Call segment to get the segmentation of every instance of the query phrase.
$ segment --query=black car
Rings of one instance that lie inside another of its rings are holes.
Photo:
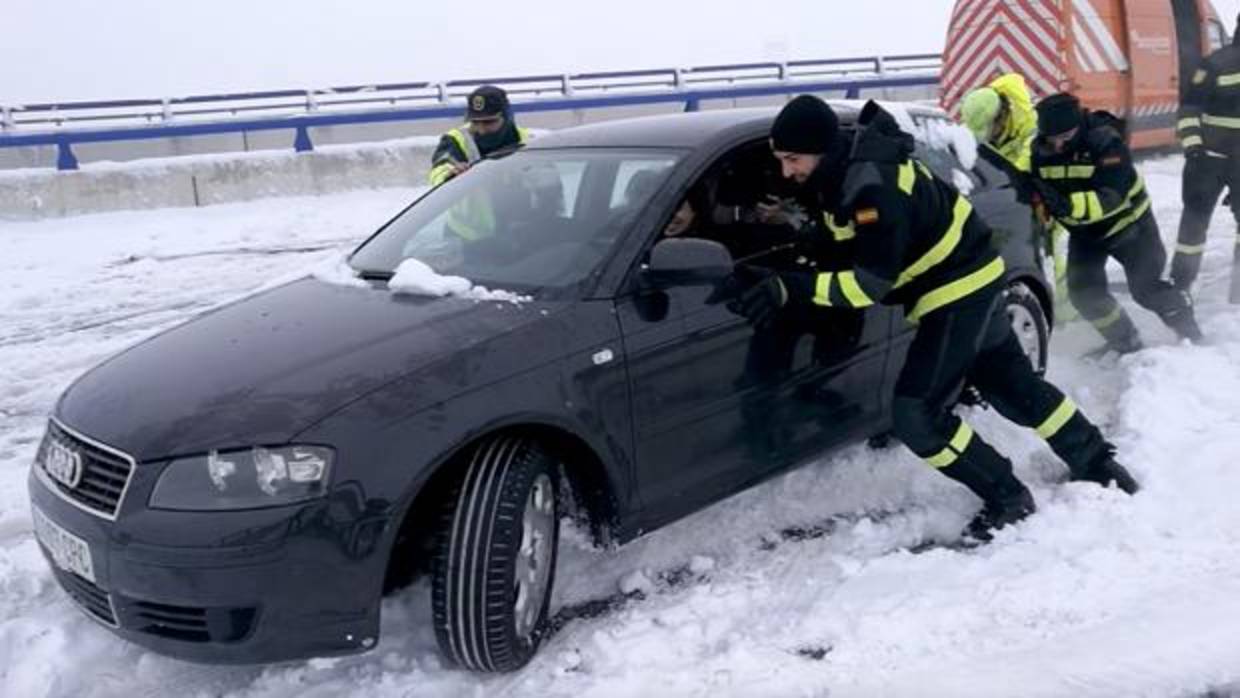
[[[741,208],[781,187],[766,142],[774,110],[732,110],[612,121],[552,133],[427,193],[351,253],[351,284],[309,276],[206,313],[122,352],[79,378],[58,401],[28,478],[35,532],[57,580],[86,613],[124,638],[164,654],[205,662],[252,663],[364,651],[377,644],[381,596],[430,573],[436,634],[446,655],[463,667],[486,671],[513,670],[528,661],[545,633],[561,516],[581,516],[601,542],[624,542],[840,446],[888,431],[893,381],[913,333],[898,308],[805,312],[762,334],[710,297],[737,255],[775,265],[814,263],[758,226],[709,226],[711,235],[664,234],[687,197],[700,208],[699,223]],[[943,176],[967,187],[1007,258],[1010,315],[1034,363],[1044,367],[1050,306],[1037,230],[998,172],[981,163],[967,170],[949,149],[923,146],[922,158]],[[395,271],[407,257],[520,298],[495,300],[481,291],[439,297],[392,291],[408,285]],[[912,108],[906,112],[927,135],[947,124],[937,110]],[[856,117],[854,105],[838,105],[845,126]]]

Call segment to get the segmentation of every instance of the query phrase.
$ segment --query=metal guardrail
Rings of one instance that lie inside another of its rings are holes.
[[[862,89],[937,85],[941,62],[939,54],[761,63],[558,75],[463,79],[437,83],[426,82],[193,96],[174,98],[95,101],[0,106],[0,148],[52,145],[58,146],[57,168],[66,171],[79,167],[71,145],[82,143],[143,140],[252,131],[294,130],[294,149],[301,152],[314,149],[308,129],[315,127],[379,123],[456,117],[461,114],[464,97],[480,84],[498,84],[508,92],[515,112],[574,110],[681,102],[685,111],[696,111],[703,100],[753,97],[808,92],[844,91],[846,98],[856,98]]]

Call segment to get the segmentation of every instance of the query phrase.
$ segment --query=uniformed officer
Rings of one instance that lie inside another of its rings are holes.
[[[789,303],[860,309],[875,303],[901,305],[918,328],[896,383],[893,411],[894,432],[911,450],[941,472],[971,489],[983,502],[982,510],[971,522],[966,532],[985,541],[993,530],[1026,517],[1036,509],[1030,491],[1014,476],[1012,464],[951,411],[966,380],[1008,419],[1034,429],[1069,466],[1072,479],[1117,485],[1129,494],[1138,491],[1137,482],[1113,458],[1114,448],[1068,397],[1036,374],[1007,321],[1003,300],[1004,264],[992,247],[990,230],[973,211],[969,201],[912,156],[914,142],[879,105],[870,101],[861,112],[851,144],[841,133],[834,110],[817,98],[805,94],[789,102],[774,122],[769,142],[785,176],[815,192],[834,232],[852,242],[852,263],[840,271],[780,271],[740,266],[733,276],[741,289],[737,306],[761,332],[776,311]]]
[[[1195,71],[1184,94],[1180,111],[1177,132],[1186,157],[1182,185],[1183,209],[1170,276],[1178,289],[1189,291],[1199,272],[1207,231],[1214,208],[1224,187],[1230,191],[1230,205],[1233,216],[1240,226],[1240,121],[1240,44],[1240,20],[1238,16],[1236,40],[1208,56]],[[1237,235],[1229,299],[1233,303],[1240,303],[1240,235]]]
[[[1035,141],[1032,158],[1033,174],[1047,185],[1039,189],[1047,209],[1069,231],[1068,288],[1070,298],[1082,317],[1091,322],[1113,350],[1125,354],[1143,347],[1135,325],[1109,290],[1105,268],[1108,257],[1117,259],[1124,268],[1132,296],[1138,304],[1156,313],[1178,336],[1197,342],[1202,339],[1188,296],[1161,278],[1167,258],[1145,185],[1133,162],[1122,132],[1122,122],[1107,113],[1084,110],[1074,95],[1062,93],[1045,98],[1037,106],[1039,135]]]
[[[437,186],[466,170],[482,158],[494,152],[524,144],[528,138],[528,131],[516,125],[506,92],[497,86],[485,85],[474,90],[468,97],[465,117],[466,123],[450,130],[443,135],[432,155],[432,167],[428,176],[431,186]]]

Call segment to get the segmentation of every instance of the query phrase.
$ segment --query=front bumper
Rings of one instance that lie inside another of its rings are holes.
[[[371,649],[378,640],[379,610],[389,534],[387,518],[366,510],[354,492],[334,490],[327,498],[297,506],[235,512],[173,512],[147,509],[144,504],[158,468],[137,468],[115,521],[86,511],[51,489],[33,469],[28,481],[32,509],[89,546],[94,581],[63,569],[41,544],[59,584],[88,615],[122,637],[161,654],[207,663],[260,663],[353,653]]]

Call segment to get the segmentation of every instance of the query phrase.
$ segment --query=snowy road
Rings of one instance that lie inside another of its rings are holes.
[[[976,506],[973,498],[898,447],[876,452],[860,446],[751,490],[616,551],[591,551],[569,530],[556,602],[566,607],[636,589],[644,593],[600,615],[568,621],[527,669],[512,676],[480,677],[443,669],[435,651],[425,585],[385,603],[381,645],[368,655],[266,667],[204,667],[159,657],[122,642],[82,615],[55,584],[32,538],[24,478],[55,396],[82,370],[128,344],[211,305],[304,268],[370,231],[406,203],[412,192],[394,190],[178,210],[120,213],[32,223],[0,223],[0,546],[0,696],[529,696],[1163,696],[1240,695],[1240,470],[1240,308],[1224,304],[1234,235],[1225,210],[1216,215],[1197,296],[1209,347],[1178,346],[1154,318],[1124,299],[1152,347],[1120,361],[1086,362],[1076,357],[1097,342],[1088,326],[1073,322],[1056,334],[1050,376],[1104,427],[1146,489],[1134,499],[1086,485],[1059,485],[1060,468],[1038,439],[985,411],[969,414],[972,424],[1010,455],[1039,500],[1040,512],[978,551],[909,553],[909,544],[958,529]],[[1180,160],[1172,157],[1143,166],[1165,238],[1171,242],[1177,224]]]

